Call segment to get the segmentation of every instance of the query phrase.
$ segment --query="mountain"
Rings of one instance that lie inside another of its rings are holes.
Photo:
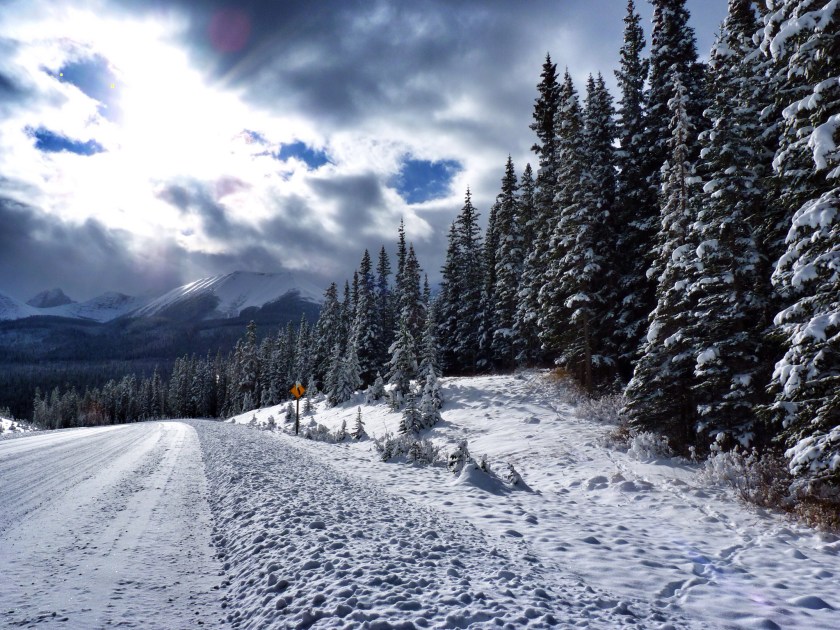
[[[26,302],[28,305],[37,308],[51,308],[71,304],[75,302],[70,298],[59,288],[42,291]]]
[[[136,297],[127,295],[117,292],[110,291],[84,302],[67,304],[53,308],[43,310],[41,314],[78,319],[87,319],[102,323],[110,321],[132,312],[142,307],[148,303],[150,298]]]
[[[158,317],[177,321],[196,320],[214,320],[236,318],[250,312],[255,314],[259,311],[271,311],[300,302],[316,305],[320,303],[321,291],[318,287],[295,277],[291,272],[263,273],[237,271],[229,274],[204,278],[172,290],[135,311],[131,317]]]
[[[0,292],[0,320],[15,320],[33,316],[39,314],[38,309],[15,299]]]

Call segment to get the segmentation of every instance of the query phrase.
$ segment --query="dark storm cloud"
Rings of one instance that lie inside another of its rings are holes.
[[[152,273],[131,256],[128,245],[132,239],[130,234],[108,228],[91,218],[81,224],[70,224],[45,215],[37,209],[6,197],[0,197],[0,274],[1,290],[25,301],[38,291],[50,287],[59,286],[74,299],[86,299],[109,288],[129,293],[164,289],[177,285],[180,278],[169,270]]]
[[[220,203],[218,198],[225,189],[234,185],[227,180],[212,188],[210,184],[194,181],[179,183],[172,183],[166,186],[157,196],[175,207],[183,214],[193,214],[199,217],[205,234],[211,237],[228,241],[233,244],[242,239],[254,236],[253,228],[231,220],[225,207]]]
[[[386,209],[381,183],[376,175],[372,174],[365,175],[335,176],[328,178],[311,178],[310,183],[313,190],[326,200],[338,203],[339,215],[336,219],[348,233],[359,231],[372,223],[376,214]]]

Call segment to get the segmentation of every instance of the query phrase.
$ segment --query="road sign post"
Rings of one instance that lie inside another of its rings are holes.
[[[296,409],[295,430],[295,434],[298,435],[299,431],[299,409],[300,399],[306,391],[300,382],[296,382],[296,384],[292,387],[290,391],[296,400]]]

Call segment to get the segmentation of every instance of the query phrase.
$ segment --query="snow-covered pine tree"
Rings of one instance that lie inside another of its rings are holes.
[[[301,317],[298,327],[295,341],[294,364],[292,371],[292,382],[304,382],[304,379],[312,373],[313,366],[312,345],[312,337],[313,331],[304,313]]]
[[[429,305],[427,312],[426,321],[420,346],[420,363],[419,372],[421,385],[429,378],[429,374],[433,374],[436,378],[440,376],[441,372],[438,349],[437,332],[437,314],[438,304],[433,300]]]
[[[756,160],[765,157],[757,153],[754,139],[760,135],[759,114],[753,101],[757,77],[749,76],[752,69],[744,61],[756,51],[751,38],[759,26],[751,0],[730,0],[728,14],[710,56],[710,79],[716,90],[711,104],[705,113],[711,128],[701,135],[702,157],[699,169],[705,181],[691,240],[697,244],[698,274],[689,291],[695,304],[693,336],[699,343],[695,375],[694,392],[700,417],[698,430],[721,447],[755,444],[757,426],[754,408],[765,401],[764,389],[769,378],[769,371],[763,361],[763,338],[766,327],[761,258],[755,238],[756,223],[766,207]]]
[[[371,382],[376,369],[377,340],[381,334],[380,323],[377,317],[376,308],[374,279],[372,271],[372,263],[368,250],[365,250],[358,272],[358,287],[356,311],[350,337],[357,354],[362,384]]]
[[[415,391],[411,390],[405,395],[405,405],[398,430],[400,434],[409,434],[418,435],[423,429],[422,418],[417,403]]]
[[[555,121],[560,101],[560,86],[557,78],[556,65],[551,62],[550,56],[546,54],[533,113],[534,122],[529,126],[537,134],[537,141],[531,149],[537,154],[539,163],[530,232],[530,243],[526,253],[519,290],[515,326],[523,345],[517,357],[519,364],[539,364],[545,357],[539,335],[539,315],[540,311],[539,292],[544,282],[545,263],[548,257],[551,234],[555,226],[557,214],[554,200],[556,185],[556,136]]]
[[[786,201],[802,204],[795,208],[787,238],[787,249],[778,262],[772,279],[788,304],[774,319],[787,339],[785,356],[776,364],[772,385],[790,463],[790,469],[797,477],[796,489],[808,496],[838,503],[840,480],[840,326],[840,128],[840,3],[788,0],[779,9],[780,28],[765,47],[784,66],[791,81],[804,83],[806,94],[783,109],[785,133],[773,164],[778,174],[792,190]]]
[[[651,253],[658,229],[659,215],[656,190],[649,185],[646,165],[650,160],[646,153],[645,84],[648,72],[648,62],[642,55],[645,45],[644,34],[634,0],[628,0],[623,43],[620,52],[620,67],[615,73],[620,93],[618,126],[619,148],[616,156],[618,165],[617,182],[617,200],[610,222],[616,234],[618,288],[622,299],[616,302],[611,316],[615,324],[619,372],[624,379],[629,379],[632,374],[632,366],[648,325],[648,316],[655,304],[655,285],[645,275],[652,261]]]
[[[393,295],[389,283],[389,277],[391,273],[390,261],[384,246],[381,246],[376,271],[376,287],[375,291],[376,317],[379,328],[379,335],[376,339],[376,357],[375,364],[378,369],[387,364],[389,357],[388,349],[393,341],[396,325],[394,313]]]
[[[351,437],[355,440],[360,440],[367,436],[364,426],[362,418],[361,407],[358,407],[354,427],[351,433]]]
[[[397,337],[390,348],[391,358],[389,363],[388,384],[393,386],[397,396],[404,396],[410,389],[410,381],[417,376],[418,369],[415,352],[415,343],[405,319],[401,317]]]
[[[497,218],[499,210],[499,202],[498,198],[491,208],[484,240],[482,265],[483,271],[483,284],[480,308],[479,355],[477,362],[478,367],[485,370],[491,369],[494,365],[494,361],[492,345],[495,327],[494,315],[496,299],[496,259],[499,236],[499,228],[497,224]]]
[[[250,321],[247,326],[245,338],[240,350],[238,372],[239,378],[238,385],[238,389],[241,395],[248,393],[253,404],[257,388],[259,376],[259,372],[257,338],[257,327],[255,321]],[[181,398],[183,402],[186,402],[186,396],[182,394]]]
[[[377,372],[376,377],[372,385],[368,389],[366,393],[366,402],[369,403],[375,402],[385,397],[385,388],[383,379],[380,372]]]
[[[493,363],[504,370],[513,369],[517,344],[515,339],[514,322],[517,307],[519,283],[521,279],[524,259],[523,240],[524,220],[523,208],[518,197],[518,188],[516,175],[512,158],[508,156],[500,194],[497,198],[496,234],[495,277],[495,298],[492,304],[492,314],[493,330],[492,347]]]
[[[479,214],[471,202],[471,195],[468,188],[466,195],[465,203],[455,222],[459,268],[459,275],[456,292],[449,297],[457,302],[457,316],[454,351],[460,359],[460,366],[463,371],[476,371],[480,352],[479,338],[481,322],[482,283],[484,276],[482,250],[482,240],[478,220]]]
[[[340,361],[337,375],[333,389],[328,394],[328,399],[331,405],[336,405],[344,402],[350,399],[353,395],[361,386],[360,369],[355,347],[352,340],[348,340],[344,355]]]
[[[691,389],[696,350],[689,337],[689,329],[692,323],[690,303],[687,290],[693,279],[694,249],[689,240],[689,229],[695,218],[690,189],[693,179],[687,143],[692,131],[686,107],[688,96],[680,81],[679,74],[675,72],[672,76],[676,96],[670,100],[672,137],[671,156],[663,168],[661,199],[661,223],[655,264],[651,271],[657,284],[657,305],[651,316],[646,340],[632,378],[625,391],[627,402],[623,412],[637,430],[657,432],[667,437],[672,449],[684,452],[693,441],[697,407]]]
[[[441,271],[442,279],[438,296],[436,301],[437,335],[439,342],[439,355],[442,367],[449,371],[457,371],[460,367],[455,350],[455,337],[457,328],[459,267],[457,233],[454,221],[449,228],[447,250],[444,264]]]
[[[414,339],[420,338],[425,320],[425,309],[422,296],[420,280],[422,272],[412,243],[409,243],[403,274],[400,311],[400,317],[405,320]]]
[[[658,188],[660,181],[660,170],[663,163],[670,158],[670,101],[677,94],[674,90],[674,74],[678,77],[686,95],[685,104],[687,120],[695,132],[686,139],[686,147],[689,161],[693,162],[700,152],[696,136],[705,128],[702,113],[706,107],[704,64],[699,63],[694,29],[688,24],[689,13],[686,7],[686,0],[650,0],[654,6],[651,53],[649,63],[647,114],[647,131],[644,144],[646,151],[645,173],[651,186]]]
[[[419,408],[420,417],[420,421],[423,428],[430,428],[434,426],[442,419],[439,410],[441,406],[441,402],[438,382],[434,372],[430,372],[423,385],[422,395]]]
[[[340,341],[339,335],[341,331],[341,306],[338,300],[337,286],[332,282],[325,292],[323,303],[315,328],[314,355],[313,361],[314,365],[314,373],[319,382],[324,385],[325,390],[329,392],[329,388],[326,384],[326,379],[333,361],[333,351],[336,343]]]

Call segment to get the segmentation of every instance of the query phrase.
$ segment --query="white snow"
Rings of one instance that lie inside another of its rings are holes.
[[[712,485],[698,465],[669,457],[664,444],[640,435],[628,451],[611,449],[613,425],[586,419],[570,389],[542,374],[529,372],[522,375],[442,379],[443,420],[425,435],[446,454],[465,438],[474,461],[454,476],[444,465],[424,466],[382,462],[370,441],[318,442],[291,435],[282,405],[239,415],[231,422],[158,422],[42,433],[0,443],[0,607],[5,622],[22,627],[54,622],[73,628],[122,626],[171,628],[231,626],[242,628],[468,628],[582,627],[599,628],[835,628],[840,602],[840,538],[791,523],[781,516],[741,504],[729,489]],[[396,430],[401,416],[383,404],[364,405],[359,393],[352,402],[330,409],[316,401],[314,417],[301,422],[352,429],[359,406],[368,434],[380,437]],[[280,420],[282,431],[262,431],[246,425],[265,423],[270,415]],[[483,460],[492,474],[475,465]]]
[[[466,438],[473,457],[485,455],[491,468],[499,473],[512,463],[532,491],[482,486],[467,479],[481,473],[473,470],[456,478],[443,467],[425,467],[379,462],[369,442],[332,444],[273,434],[274,439],[306,449],[314,459],[328,463],[343,474],[376,485],[422,509],[437,509],[479,530],[495,548],[513,558],[536,557],[544,589],[551,590],[571,577],[598,592],[588,596],[610,610],[626,606],[635,611],[638,627],[770,628],[836,628],[840,595],[840,538],[794,524],[782,516],[739,503],[731,489],[715,486],[702,475],[700,465],[655,454],[661,445],[637,444],[636,453],[608,449],[604,436],[615,427],[581,419],[563,390],[532,373],[520,377],[506,376],[442,379],[443,421],[426,435],[445,452],[453,451],[458,440]],[[369,434],[377,436],[396,431],[400,416],[385,405],[364,405],[360,394],[356,400],[330,410],[318,402],[314,418],[302,418],[303,425],[314,421],[336,430],[344,419],[351,428],[359,405]],[[264,421],[270,414],[282,418],[281,406],[242,414],[235,422]],[[568,592],[567,597],[588,597],[581,592]]]

